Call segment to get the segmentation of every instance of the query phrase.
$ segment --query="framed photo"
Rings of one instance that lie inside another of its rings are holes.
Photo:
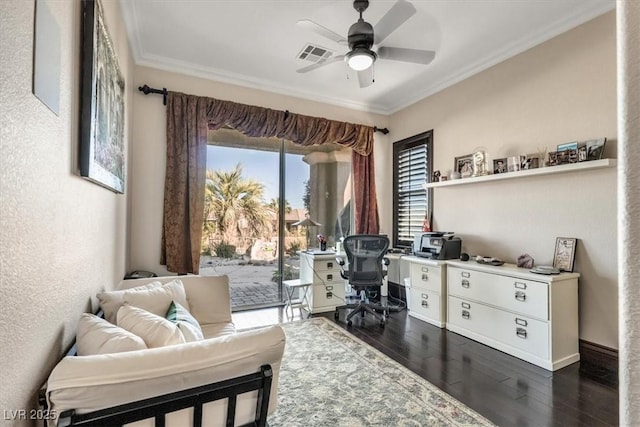
[[[525,156],[521,155],[519,156],[511,156],[507,158],[507,170],[510,172],[519,171],[522,169],[522,165],[525,160]]]
[[[575,256],[575,252],[577,244],[577,239],[573,238],[557,237],[556,242],[553,263],[553,267],[554,267],[561,271],[572,272],[574,267]]]
[[[116,54],[106,26],[100,1],[96,0],[82,0],[82,38],[81,93],[79,164],[80,175],[117,193],[124,193],[125,154],[124,145],[125,114],[124,105],[124,79],[120,70]]]
[[[601,159],[603,154],[606,138],[600,138],[602,139],[597,139],[586,141],[585,143],[587,150],[587,160],[597,160]]]
[[[575,142],[571,142],[563,144],[557,146],[557,151],[560,152],[573,149],[577,149],[578,147],[578,143],[577,141]]]
[[[457,157],[455,157],[454,166],[455,171],[459,173],[461,178],[471,177],[473,173],[473,154],[468,154],[468,155]]]
[[[505,173],[508,171],[507,168],[507,158],[500,158],[498,159],[494,159],[493,162],[493,172],[494,174]]]
[[[586,142],[580,142],[578,146],[577,152],[578,158],[578,162],[588,161]]]

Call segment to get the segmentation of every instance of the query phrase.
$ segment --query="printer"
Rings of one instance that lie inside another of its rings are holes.
[[[413,248],[413,255],[431,259],[441,260],[456,259],[460,257],[461,253],[461,238],[453,236],[453,232],[427,232],[415,234]]]

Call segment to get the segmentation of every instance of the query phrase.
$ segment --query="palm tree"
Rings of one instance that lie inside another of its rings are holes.
[[[279,212],[279,202],[280,204],[279,198],[272,198],[268,204],[266,206],[274,212]],[[292,208],[288,200],[285,199],[285,213],[290,213],[292,212]]]
[[[233,242],[240,240],[244,242],[262,235],[264,231],[268,230],[269,218],[263,202],[264,185],[250,178],[242,177],[242,167],[239,162],[234,169],[230,171],[219,170],[206,172],[205,203],[205,223],[210,222],[208,229],[224,241]]]

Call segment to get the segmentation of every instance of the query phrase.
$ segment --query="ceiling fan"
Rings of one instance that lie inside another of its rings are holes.
[[[348,44],[350,51],[343,55],[337,55],[322,59],[311,65],[298,69],[297,73],[305,73],[333,63],[344,60],[350,68],[357,72],[359,87],[366,87],[374,83],[373,64],[378,59],[385,59],[426,65],[432,62],[435,56],[435,51],[386,46],[379,46],[385,39],[412,16],[416,13],[415,7],[409,2],[405,0],[398,0],[374,27],[363,19],[362,15],[369,5],[369,0],[353,0],[353,7],[359,14],[359,20],[349,28],[347,39],[335,32],[310,20],[299,20],[297,25],[323,36],[340,44]],[[372,49],[374,45],[378,46],[376,50]]]

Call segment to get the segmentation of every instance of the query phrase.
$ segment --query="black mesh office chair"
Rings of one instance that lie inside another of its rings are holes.
[[[359,302],[336,307],[335,318],[339,320],[339,310],[344,309],[354,309],[346,318],[348,326],[352,324],[352,318],[359,313],[364,317],[366,313],[370,313],[380,322],[380,326],[384,326],[386,317],[388,317],[388,308],[380,303],[371,301],[375,296],[380,297],[380,287],[387,270],[383,269],[383,263],[388,265],[389,260],[385,258],[389,245],[389,240],[386,236],[374,235],[349,235],[342,243],[347,256],[348,269],[344,269],[345,263],[343,258],[336,258],[341,267],[341,276],[348,281],[352,288],[362,296]]]

